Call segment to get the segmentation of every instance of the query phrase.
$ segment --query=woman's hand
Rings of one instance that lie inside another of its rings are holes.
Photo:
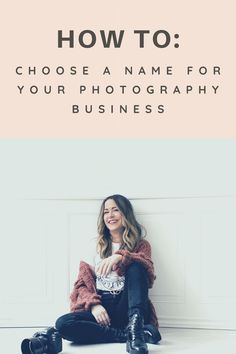
[[[98,304],[91,307],[91,312],[95,318],[98,323],[103,326],[110,326],[110,319],[106,310],[102,305]]]
[[[101,274],[99,275],[105,276],[109,274],[115,265],[119,263],[121,260],[123,255],[115,254],[111,256],[102,260],[97,269],[96,273]]]

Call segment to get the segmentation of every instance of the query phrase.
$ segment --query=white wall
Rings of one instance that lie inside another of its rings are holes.
[[[153,247],[153,258],[156,266],[157,280],[151,292],[152,299],[157,309],[161,325],[210,328],[236,328],[236,286],[234,281],[236,234],[235,220],[236,208],[236,171],[234,162],[236,149],[236,141],[148,141],[142,140],[94,141],[0,141],[0,159],[1,163],[0,190],[1,194],[0,207],[1,214],[0,231],[1,245],[0,262],[1,284],[0,326],[42,326],[52,324],[56,317],[68,310],[68,297],[77,273],[80,259],[90,252],[90,238],[96,235],[96,221],[101,199],[110,194],[119,193],[131,198],[140,220],[148,229],[148,237]]]

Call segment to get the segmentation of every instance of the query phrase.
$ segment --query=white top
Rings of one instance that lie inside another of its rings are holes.
[[[125,280],[125,276],[119,276],[116,271],[111,271],[107,276],[103,276],[99,275],[96,271],[98,267],[102,260],[99,254],[96,254],[94,261],[95,261],[95,265],[96,283],[96,287],[98,290],[109,291],[120,291],[124,289]],[[113,254],[119,249],[121,244],[112,242],[112,254]]]

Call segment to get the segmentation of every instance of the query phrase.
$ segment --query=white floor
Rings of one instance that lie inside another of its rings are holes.
[[[186,329],[162,328],[160,330],[163,338],[159,345],[149,345],[149,354],[156,353],[167,354],[171,353],[178,354],[236,354],[236,331],[208,330]],[[34,332],[39,329],[33,328],[13,328],[9,329],[5,328],[0,328],[0,354],[21,354],[20,345],[23,338],[27,337],[31,337]],[[126,354],[125,344],[106,344],[81,346],[77,345],[73,345],[65,341],[63,343],[63,354],[115,354]]]

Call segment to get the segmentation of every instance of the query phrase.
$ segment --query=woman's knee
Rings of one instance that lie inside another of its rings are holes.
[[[134,273],[135,275],[138,271],[138,273],[142,272],[140,273],[145,273],[146,275],[146,270],[144,266],[139,262],[132,262],[128,267],[126,271],[127,274]]]
[[[69,313],[64,315],[63,315],[56,320],[55,325],[56,329],[60,332],[70,321],[71,323],[71,315],[73,314]]]
[[[96,320],[95,318],[90,311],[82,311],[80,312],[73,312],[63,315],[56,320],[55,327],[60,331],[58,332],[62,332],[66,329],[71,328],[78,325],[78,324],[81,320],[83,321],[87,321],[96,322]]]

